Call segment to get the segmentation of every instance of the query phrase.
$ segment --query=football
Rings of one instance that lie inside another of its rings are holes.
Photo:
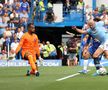
[[[107,70],[106,69],[102,67],[102,68],[99,69],[98,74],[102,75],[106,75],[107,74]]]

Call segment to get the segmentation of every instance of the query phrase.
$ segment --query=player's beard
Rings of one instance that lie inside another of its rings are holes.
[[[31,34],[34,34],[36,32],[31,32]]]
[[[35,33],[34,31],[31,31],[29,32],[31,35]]]
[[[31,32],[34,34],[36,32]]]

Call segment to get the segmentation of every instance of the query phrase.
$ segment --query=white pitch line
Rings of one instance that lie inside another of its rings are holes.
[[[74,77],[80,74],[81,73],[77,73],[70,75],[62,78],[55,80],[57,81],[61,81],[69,78]],[[90,71],[89,69],[88,71]]]
[[[72,75],[70,75],[56,80],[56,81],[60,81],[73,77],[79,75],[81,73],[77,73]]]

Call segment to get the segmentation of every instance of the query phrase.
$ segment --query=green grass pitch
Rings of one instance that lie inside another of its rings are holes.
[[[58,79],[71,75],[76,73],[83,68],[79,66],[73,67],[69,67],[64,66],[60,67],[39,67],[40,75],[39,77],[33,76],[25,76],[27,69],[27,67],[0,67],[0,90],[108,90],[108,76],[97,76],[95,77],[91,75],[95,72],[95,68],[93,67],[94,68],[89,67],[89,68],[91,71],[86,74],[80,74],[74,77],[70,78],[60,81],[55,81]]]

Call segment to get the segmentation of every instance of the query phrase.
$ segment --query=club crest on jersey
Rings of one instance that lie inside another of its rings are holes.
[[[36,38],[34,38],[34,42],[36,42]]]

